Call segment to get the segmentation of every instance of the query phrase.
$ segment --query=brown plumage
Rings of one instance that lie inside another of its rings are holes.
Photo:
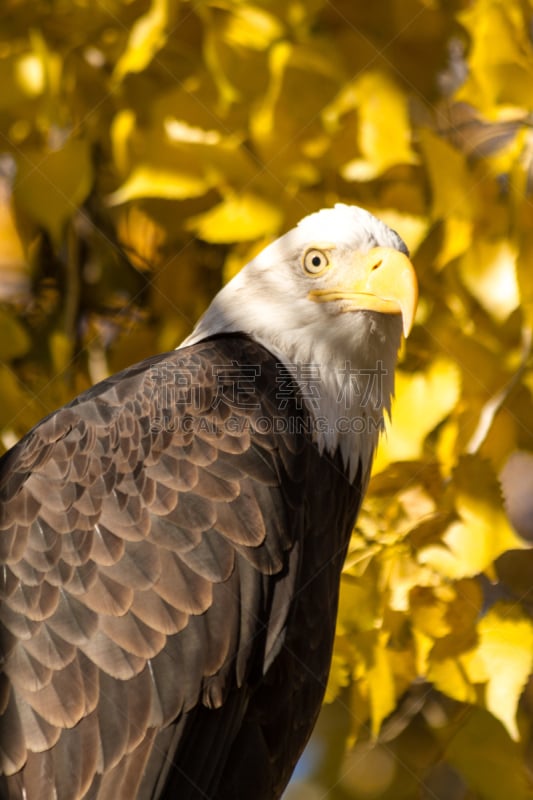
[[[151,359],[104,382],[43,422],[1,460],[1,644],[4,657],[1,736],[2,798],[51,798],[247,797],[245,772],[257,783],[253,797],[278,797],[306,740],[323,693],[329,665],[340,569],[360,498],[359,489],[346,481],[339,461],[319,455],[305,430],[310,421],[297,396],[276,398],[280,372],[269,352],[243,337],[223,337]],[[212,364],[230,369],[238,352],[239,363],[259,367],[255,390],[246,404],[224,396],[209,374]],[[315,493],[308,492],[311,476],[319,478]],[[276,431],[264,421],[278,419]],[[202,386],[200,397],[190,376]]]

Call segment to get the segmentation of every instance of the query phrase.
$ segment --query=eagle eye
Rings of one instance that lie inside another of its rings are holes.
[[[306,272],[313,275],[320,275],[329,265],[329,259],[325,252],[315,248],[307,250],[303,258],[303,265]]]

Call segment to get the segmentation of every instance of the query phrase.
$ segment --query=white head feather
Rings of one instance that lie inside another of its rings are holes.
[[[399,236],[374,216],[359,207],[337,204],[334,208],[321,210],[302,219],[297,226],[269,245],[240,271],[217,295],[190,335],[179,347],[191,345],[215,334],[237,332],[248,334],[288,367],[300,384],[304,400],[315,420],[314,438],[320,448],[332,453],[339,447],[352,480],[361,460],[364,474],[369,472],[372,456],[383,422],[383,410],[389,410],[394,384],[394,371],[401,339],[402,323],[400,316],[368,311],[353,313],[335,313],[332,303],[314,303],[307,297],[312,283],[327,286],[330,274],[323,278],[309,277],[302,268],[303,255],[311,248],[332,249],[335,270],[346,278],[353,269],[354,253],[365,254],[377,246],[390,247],[407,254],[407,248]],[[311,374],[316,377],[311,388],[309,379]]]

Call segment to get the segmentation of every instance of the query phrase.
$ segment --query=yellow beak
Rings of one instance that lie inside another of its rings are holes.
[[[339,302],[339,311],[371,310],[387,314],[402,314],[404,336],[408,335],[412,327],[418,299],[418,286],[415,271],[409,258],[400,251],[386,247],[376,247],[357,261],[357,271],[360,277],[350,286],[345,288],[319,289],[310,291],[308,297],[315,302]]]

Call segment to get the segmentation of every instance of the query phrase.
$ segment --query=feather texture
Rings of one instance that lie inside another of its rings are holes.
[[[303,426],[295,435],[288,419],[305,421],[306,413],[296,395],[279,403],[276,393],[279,366],[267,350],[243,336],[227,336],[153,358],[102,383],[42,422],[0,461],[0,547],[4,566],[0,595],[0,636],[3,656],[0,731],[0,795],[8,800],[166,798],[278,798],[312,727],[323,693],[330,660],[340,569],[366,475],[350,485],[339,460],[320,454]],[[223,394],[212,365],[219,371],[233,367],[236,361],[258,371],[253,396],[241,404]],[[257,775],[264,775],[264,790],[258,789]]]

